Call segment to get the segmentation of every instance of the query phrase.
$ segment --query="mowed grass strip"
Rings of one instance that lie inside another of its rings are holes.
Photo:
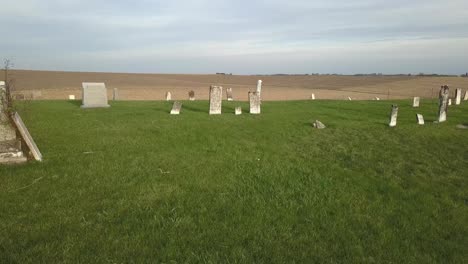
[[[411,100],[399,101],[314,101],[262,102],[262,115],[249,115],[247,102],[223,102],[223,115],[208,116],[208,101],[184,101],[180,116],[169,115],[172,102],[112,102],[109,109],[79,109],[80,102],[54,101],[34,101],[18,106],[23,118],[44,156],[44,162],[0,167],[0,263],[70,263],[219,262],[277,263],[285,262],[400,263],[462,263],[467,261],[468,229],[468,130],[455,129],[457,124],[468,123],[468,103],[449,107],[448,122],[436,125],[437,103],[423,100],[420,108],[411,108]],[[400,106],[397,128],[388,128],[391,102]],[[313,129],[310,122],[316,118],[328,126],[325,130]],[[424,114],[426,126],[416,125],[416,113]],[[234,107],[242,104],[244,115],[234,116]]]

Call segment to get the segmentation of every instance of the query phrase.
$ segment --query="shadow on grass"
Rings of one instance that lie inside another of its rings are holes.
[[[68,100],[67,102],[72,105],[73,105],[77,107],[81,107],[82,103],[82,100]]]
[[[184,104],[183,103],[182,109],[188,110],[194,112],[204,113],[208,113],[209,111],[209,109],[201,109],[190,105]]]

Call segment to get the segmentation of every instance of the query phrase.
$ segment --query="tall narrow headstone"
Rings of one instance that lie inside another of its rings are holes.
[[[414,97],[413,100],[413,107],[415,107],[415,108],[420,106],[420,97]]]
[[[460,89],[456,89],[455,96],[455,105],[460,105],[461,103],[462,90]]]
[[[423,115],[420,114],[416,114],[417,121],[419,125],[424,125],[425,123]]]
[[[211,86],[210,89],[210,106],[209,113],[210,115],[221,114],[222,110],[222,92],[223,88],[220,86]]]
[[[442,86],[440,91],[439,94],[439,105],[438,122],[443,122],[447,120],[447,112],[449,101],[449,88],[447,85],[443,85],[445,86]]]
[[[257,92],[249,92],[249,98],[250,110],[250,114],[259,114],[261,113],[261,109],[260,94]]]
[[[316,98],[315,99],[315,94],[313,92],[311,95],[311,100],[315,100]]]
[[[113,91],[113,99],[114,101],[119,100],[119,93],[118,88],[114,88]]]
[[[107,90],[104,83],[89,83],[83,82],[82,85],[82,108],[93,108],[110,107],[108,103],[107,92]]]
[[[233,101],[233,99],[232,88],[228,88],[226,89],[227,101]]]
[[[3,141],[8,141],[15,140],[16,138],[16,132],[7,113],[7,105],[6,90],[5,85],[0,84],[0,142]]]
[[[466,90],[464,95],[464,99],[462,100],[467,101],[468,101],[468,90]]]
[[[242,108],[239,106],[235,108],[235,115],[241,115],[242,113]]]
[[[179,115],[181,110],[182,104],[181,102],[175,101],[173,105],[173,107],[170,113],[172,115]]]
[[[450,97],[448,100],[448,106],[452,106],[452,100]]]
[[[189,100],[191,101],[195,101],[195,93],[192,89],[190,92],[189,90]]]
[[[166,101],[171,101],[172,99],[171,92],[167,92],[166,95]]]
[[[398,110],[398,106],[396,105],[392,105],[392,109],[391,113],[389,126],[391,127],[395,127],[397,124]]]
[[[257,95],[261,97],[262,85],[262,80],[258,80],[257,85],[256,92],[259,94]]]

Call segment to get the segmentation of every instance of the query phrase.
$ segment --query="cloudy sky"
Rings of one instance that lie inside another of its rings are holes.
[[[216,1],[200,0],[100,0],[0,0],[0,58],[9,58],[14,61],[15,68],[84,71],[179,73],[200,73],[231,72],[237,74],[304,73],[406,73],[431,72],[458,74],[468,71],[468,0],[462,0],[313,0],[220,0]]]

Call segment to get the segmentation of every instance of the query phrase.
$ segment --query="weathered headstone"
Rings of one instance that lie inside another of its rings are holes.
[[[461,103],[462,90],[460,89],[456,89],[455,96],[455,105],[460,105]]]
[[[452,100],[450,97],[448,101],[448,106],[452,106]]]
[[[352,101],[352,98],[350,97],[347,98],[349,99],[347,100]]]
[[[464,99],[462,100],[467,101],[468,101],[468,90],[465,91]]]
[[[221,114],[222,110],[222,92],[223,88],[220,86],[211,86],[210,89],[210,99],[209,97],[210,103],[209,115]]]
[[[228,88],[226,89],[227,101],[233,101],[233,99],[232,88]]]
[[[250,114],[260,114],[261,112],[261,107],[260,94],[257,92],[249,92],[249,98],[250,110]]]
[[[181,102],[175,101],[173,105],[173,107],[170,113],[172,115],[179,115],[181,110],[182,104]]]
[[[441,85],[441,89],[439,93],[439,105],[438,122],[443,122],[447,120],[447,111],[449,103],[449,87],[446,85],[442,86]]]
[[[104,83],[89,83],[83,82],[82,85],[82,104],[81,108],[92,108],[111,107],[108,103],[107,92],[107,90]]]
[[[171,101],[172,99],[171,92],[167,92],[166,95],[166,101]]]
[[[119,93],[118,88],[114,88],[113,91],[113,99],[114,101],[119,100]]]
[[[415,108],[420,106],[420,97],[414,97],[413,100],[413,107],[415,107]]]
[[[416,114],[417,121],[419,125],[424,125],[425,123],[423,115],[420,114]]]
[[[235,108],[235,115],[241,115],[242,113],[242,108],[239,106]]]
[[[6,89],[4,85],[0,85],[0,141],[7,141],[16,140],[16,132],[14,128],[11,123],[10,119],[7,113],[7,106]]]
[[[262,84],[262,80],[258,80],[257,85],[256,91],[260,97],[261,99]]]
[[[195,101],[195,93],[192,89],[190,92],[189,90],[189,100],[191,101]]]
[[[392,105],[392,109],[391,113],[389,126],[391,127],[395,127],[397,124],[398,110],[398,106],[396,105]]]
[[[381,99],[379,97],[375,97],[375,100],[379,101]]]
[[[69,95],[69,100],[75,100],[75,95]]]
[[[313,127],[319,129],[325,129],[326,127],[323,123],[318,120],[315,120],[315,122],[313,122]]]
[[[13,114],[13,121],[15,122],[16,126],[22,137],[32,154],[36,161],[42,161],[42,155],[38,148],[29,132],[18,113]]]
[[[315,100],[316,98],[315,99],[315,94],[313,92],[311,95],[311,100]]]

